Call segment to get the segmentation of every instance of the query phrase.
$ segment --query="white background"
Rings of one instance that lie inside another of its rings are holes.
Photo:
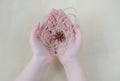
[[[41,21],[44,16],[49,12],[51,8],[66,8],[71,7],[76,8],[82,33],[83,33],[83,44],[81,50],[79,59],[81,63],[82,63],[90,81],[120,81],[120,1],[118,0],[0,0],[0,81],[13,81],[17,75],[21,72],[30,59],[32,55],[32,52],[29,43],[29,39],[30,33],[32,29],[37,21]],[[67,81],[67,79],[63,68],[56,58],[56,60],[49,66],[41,81]]]

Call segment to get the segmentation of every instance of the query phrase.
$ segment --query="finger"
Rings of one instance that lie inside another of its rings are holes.
[[[34,37],[37,35],[37,31],[39,27],[39,23],[40,24],[38,21],[33,29],[32,28],[31,36]]]
[[[40,22],[37,22],[31,33],[31,40],[36,41],[38,40],[37,36],[37,32],[40,26]]]
[[[58,10],[54,9],[52,9],[51,14],[51,20],[50,20],[53,25],[54,25],[57,20],[58,14]]]
[[[57,11],[55,8],[52,8],[51,12],[53,13]]]
[[[66,16],[65,12],[61,9],[58,10],[58,11],[60,15],[65,16]]]
[[[76,35],[75,33],[76,42],[81,42],[82,34],[80,30],[80,27],[77,27],[76,25],[75,29]]]
[[[80,28],[81,27],[77,24],[76,23],[75,30],[77,33],[78,34],[80,35],[81,33]]]
[[[40,23],[41,22],[37,22],[36,27],[36,31],[35,29],[36,33],[37,36],[40,35],[41,28]]]

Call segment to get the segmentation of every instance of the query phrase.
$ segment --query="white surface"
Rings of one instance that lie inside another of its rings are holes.
[[[27,63],[31,57],[32,54],[31,49],[29,43],[29,35],[36,21],[41,20],[45,14],[47,14],[51,8],[66,8],[71,7],[76,8],[78,13],[77,14],[79,18],[81,29],[83,33],[83,45],[80,54],[80,61],[84,66],[90,80],[91,81],[120,81],[120,1],[118,0],[0,0],[0,81],[13,81],[16,76],[20,73]],[[62,67],[59,62],[55,60],[48,69],[44,75],[42,81],[67,81],[66,76]]]

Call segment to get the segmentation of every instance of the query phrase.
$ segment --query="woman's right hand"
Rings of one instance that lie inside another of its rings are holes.
[[[68,62],[72,62],[70,61],[77,59],[78,53],[79,49],[80,51],[81,42],[82,38],[81,40],[81,33],[78,25],[77,24],[74,30],[75,30],[75,34],[74,32],[75,36],[75,37],[73,41],[68,45],[67,49],[64,54],[62,54],[58,55],[58,57],[61,63],[64,64]]]

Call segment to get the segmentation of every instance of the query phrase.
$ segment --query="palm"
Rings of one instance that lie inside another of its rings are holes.
[[[76,33],[75,36],[75,40],[74,40],[69,44],[65,53],[61,55],[58,56],[59,60],[62,62],[70,60],[73,58],[76,58],[78,54],[79,49],[80,51],[81,41],[81,33],[78,27],[75,28]]]
[[[37,23],[37,24],[33,29],[31,33],[30,42],[31,47],[33,52],[34,52],[34,54],[38,56],[43,57],[50,59],[54,59],[53,58],[49,53],[48,51],[42,43],[41,43],[39,35],[40,36],[39,34],[40,24],[41,23]]]

